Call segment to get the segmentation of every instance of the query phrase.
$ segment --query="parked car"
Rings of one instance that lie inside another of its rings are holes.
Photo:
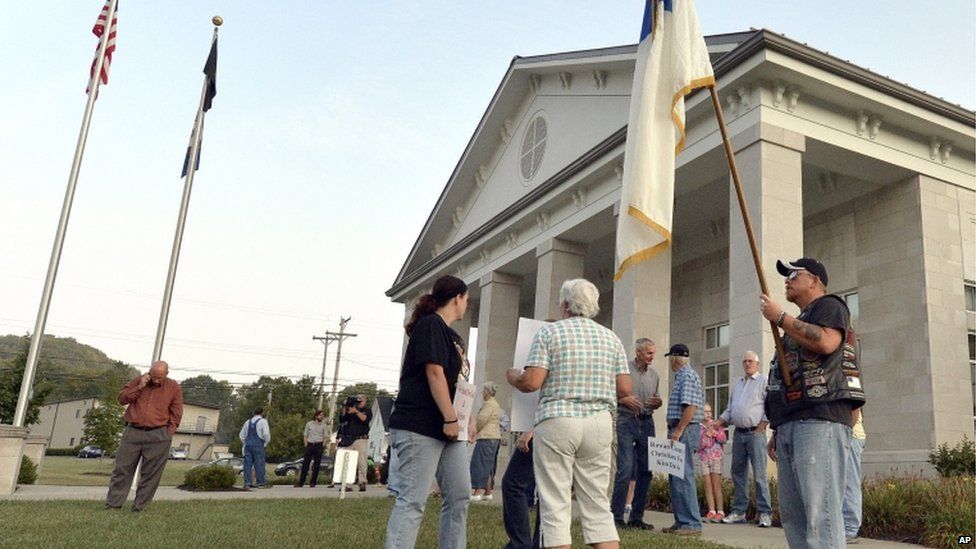
[[[300,474],[302,463],[302,457],[298,459],[281,463],[274,469],[277,476],[295,476]],[[325,480],[331,481],[333,474],[334,457],[323,454],[321,461],[319,476]]]
[[[180,460],[188,460],[188,453],[185,449],[173,447],[170,451],[169,459]]]
[[[222,458],[211,461],[207,463],[197,465],[191,468],[192,469],[200,467],[215,465],[232,467],[237,475],[243,474],[243,458],[239,457],[231,457],[229,458]]]
[[[98,458],[103,457],[104,453],[102,449],[96,446],[86,445],[79,452],[77,456],[79,458]]]

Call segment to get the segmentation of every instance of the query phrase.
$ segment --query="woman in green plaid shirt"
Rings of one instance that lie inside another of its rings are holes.
[[[564,282],[559,297],[563,319],[543,327],[535,336],[524,373],[514,369],[508,371],[508,382],[522,392],[540,391],[540,401],[535,420],[534,451],[534,471],[540,499],[541,543],[544,547],[570,547],[571,489],[575,488],[585,542],[594,547],[604,549],[619,547],[619,540],[611,512],[607,491],[609,483],[612,434],[613,430],[611,415],[618,403],[639,410],[639,404],[632,394],[627,359],[623,345],[613,332],[591,320],[598,312],[599,292],[593,284],[583,278]]]

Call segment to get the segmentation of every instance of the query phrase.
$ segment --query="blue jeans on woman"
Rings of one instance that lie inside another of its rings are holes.
[[[471,460],[470,472],[471,484],[472,488],[484,490],[488,489],[489,479],[494,471],[501,439],[480,439],[476,441]]]
[[[685,446],[685,457],[684,478],[679,478],[673,475],[669,475],[669,486],[673,513],[675,520],[674,527],[681,529],[702,530],[700,507],[697,492],[694,463],[695,453],[698,447],[701,431],[700,424],[692,423],[687,426],[679,439]],[[669,438],[673,430],[669,428]]]
[[[826,420],[809,419],[791,421],[778,426],[775,433],[778,477],[779,508],[782,523],[789,546],[794,549],[813,547],[844,547],[846,543],[842,507],[847,465],[847,455],[852,436],[850,426]]]
[[[470,500],[471,487],[468,463],[467,443],[462,441],[447,442],[403,429],[390,429],[390,442],[398,460],[395,503],[388,522],[385,545],[386,549],[412,549],[415,545],[428,496],[435,477],[440,487],[442,499],[440,518],[439,547],[443,549],[463,549],[466,545],[467,512]]]

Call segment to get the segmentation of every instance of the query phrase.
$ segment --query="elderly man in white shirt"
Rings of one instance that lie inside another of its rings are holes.
[[[732,512],[721,521],[728,524],[745,522],[749,501],[748,478],[748,467],[751,463],[755,485],[756,505],[759,515],[758,526],[770,528],[772,521],[769,486],[766,476],[766,428],[768,423],[764,410],[767,380],[759,370],[759,356],[753,351],[748,351],[744,354],[742,363],[744,375],[735,385],[730,393],[728,406],[717,422],[718,427],[729,425],[735,426],[732,449],[732,473],[734,488]]]

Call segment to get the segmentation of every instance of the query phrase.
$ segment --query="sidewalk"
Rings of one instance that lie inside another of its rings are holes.
[[[281,485],[266,489],[226,492],[189,492],[170,486],[160,486],[155,496],[154,501],[225,500],[306,499],[324,498],[338,499],[340,494],[338,488],[329,489],[324,485],[314,488],[296,488],[286,485]],[[788,549],[782,528],[760,528],[753,524],[704,524],[702,539],[734,547],[772,549]],[[21,485],[13,495],[0,497],[0,501],[38,501],[77,500],[104,501],[107,487],[77,486]],[[346,494],[346,498],[354,499],[367,498],[387,498],[388,492],[385,487],[371,485],[362,493],[356,489]],[[645,521],[654,525],[656,532],[671,525],[674,519],[671,514],[649,511],[644,516]],[[916,545],[861,538],[857,547],[874,548],[897,547],[922,547]],[[472,503],[472,505],[484,505],[501,506],[500,497],[489,503]]]

